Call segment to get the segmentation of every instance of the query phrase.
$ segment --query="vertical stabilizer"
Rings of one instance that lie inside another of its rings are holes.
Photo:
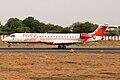
[[[108,26],[108,24],[100,24],[99,27],[91,34],[98,36],[103,36]]]

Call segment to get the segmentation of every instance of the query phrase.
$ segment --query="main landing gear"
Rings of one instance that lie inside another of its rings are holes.
[[[62,45],[58,45],[58,49],[66,49],[66,46],[64,45],[60,46]]]

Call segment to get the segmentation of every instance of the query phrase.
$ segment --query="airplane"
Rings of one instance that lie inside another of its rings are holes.
[[[10,43],[40,43],[51,44],[58,45],[58,48],[61,49],[66,49],[66,45],[69,45],[78,43],[82,43],[90,41],[94,41],[101,40],[103,39],[102,35],[103,36],[106,30],[109,26],[108,24],[100,24],[96,30],[92,33],[65,33],[67,34],[63,33],[65,34],[61,33],[17,33],[9,34],[11,35],[7,37],[2,40],[4,42],[5,42],[9,43],[8,47],[10,47]]]

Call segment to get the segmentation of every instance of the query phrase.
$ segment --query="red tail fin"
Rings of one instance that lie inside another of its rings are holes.
[[[104,34],[106,30],[109,25],[107,24],[103,24],[99,25],[99,26],[93,33],[85,34],[86,33],[81,33],[81,39],[83,39],[85,40],[82,42],[86,42],[89,38],[93,38],[93,40],[90,40],[93,41],[94,40],[95,41],[94,35],[95,36],[99,36],[99,40],[101,40],[101,39]],[[97,39],[98,41],[98,38]]]
[[[103,24],[99,25],[99,27],[91,34],[98,36],[103,36],[108,26],[108,24]]]

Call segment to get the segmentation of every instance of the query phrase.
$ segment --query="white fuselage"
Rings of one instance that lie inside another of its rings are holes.
[[[10,42],[39,42],[43,43],[41,42],[46,43],[55,44],[59,44],[64,43],[62,44],[67,43],[78,43],[83,41],[84,40],[80,39],[80,34],[60,34],[48,33],[50,34],[46,33],[16,33],[12,34],[6,38],[7,39],[3,41]]]
[[[71,33],[67,34],[61,34],[47,33],[16,33],[12,34],[6,38],[2,40],[4,40],[4,42],[13,43],[19,42],[22,43],[34,43],[32,42],[37,43],[41,43],[54,44],[58,44],[56,45],[63,44],[71,44],[80,43],[84,43],[82,42],[86,39],[81,39],[80,34],[79,33],[75,34],[69,34]],[[95,36],[92,38],[87,39],[87,41],[92,41],[101,40],[102,36]]]

